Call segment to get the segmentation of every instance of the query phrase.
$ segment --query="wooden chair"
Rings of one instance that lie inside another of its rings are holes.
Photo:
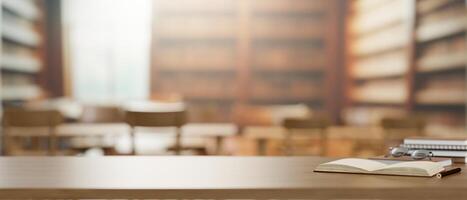
[[[123,111],[117,106],[88,105],[83,106],[83,110],[79,120],[80,123],[100,124],[107,123],[124,123],[123,115]],[[115,147],[114,142],[110,143],[104,141],[104,136],[102,135],[98,137],[76,137],[71,140],[71,145],[74,150],[80,153],[83,153],[90,149],[94,148],[98,148],[103,150],[105,155],[116,155],[117,153],[114,147]]]
[[[286,155],[294,155],[295,151],[295,146],[293,140],[294,133],[299,130],[306,131],[309,133],[317,133],[320,137],[320,155],[325,155],[327,150],[326,147],[327,140],[326,131],[330,124],[328,120],[319,118],[309,118],[305,119],[293,118],[288,118],[283,120],[282,126],[286,129],[285,146],[284,150]]]
[[[36,138],[46,137],[48,142],[48,150],[46,151],[48,155],[55,155],[57,152],[57,139],[55,131],[56,127],[63,122],[63,118],[60,112],[53,110],[35,110],[13,109],[6,109],[4,113],[4,120],[3,122],[4,126],[6,152],[4,152],[8,155],[13,155],[18,148],[18,146],[24,146],[21,143],[17,144],[15,139],[28,138]],[[32,131],[31,133],[19,133],[12,135],[12,131],[16,128],[26,128]],[[48,132],[44,135],[39,133],[40,131],[36,128],[46,128]],[[31,153],[35,154],[39,151],[23,151],[22,149],[21,153]]]
[[[127,124],[131,127],[132,149],[132,154],[135,156],[136,152],[135,127],[175,127],[176,129],[175,144],[173,149],[176,155],[180,154],[182,149],[181,144],[181,128],[186,122],[186,113],[183,109],[183,111],[176,111],[150,112],[130,111],[126,111],[125,116],[125,120]]]
[[[380,124],[383,129],[383,136],[382,147],[385,149],[382,149],[383,153],[391,146],[397,146],[402,143],[404,138],[418,136],[423,136],[426,123],[422,118],[415,116],[409,116],[405,117],[398,117],[400,118],[392,117],[386,117],[382,119]]]

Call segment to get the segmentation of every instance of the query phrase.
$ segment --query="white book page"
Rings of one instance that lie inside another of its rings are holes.
[[[434,171],[444,168],[443,167],[441,164],[435,162],[425,161],[411,161],[409,162],[403,162],[395,164],[390,165],[383,168],[381,170],[392,168],[413,168],[426,170],[427,172]]]
[[[387,167],[388,165],[385,164],[377,161],[374,161],[366,159],[350,158],[345,158],[347,159],[342,159],[330,162],[323,164],[324,165],[337,165],[348,166],[364,170],[365,171],[373,171]]]

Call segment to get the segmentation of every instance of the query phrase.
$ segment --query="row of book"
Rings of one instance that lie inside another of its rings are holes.
[[[439,139],[417,138],[408,138],[399,146],[407,148],[411,150],[418,150],[422,149],[424,150],[428,150],[433,153],[433,157],[451,158],[453,162],[458,163],[467,163],[467,139]]]

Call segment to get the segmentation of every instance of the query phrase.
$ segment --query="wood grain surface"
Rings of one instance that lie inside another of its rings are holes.
[[[328,173],[316,173],[312,171],[318,164],[331,160],[331,158],[307,157],[166,157],[4,157],[0,158],[0,199],[25,198],[98,198],[105,199],[115,198],[196,199],[247,198],[253,199],[258,198],[340,198],[353,199],[357,198],[400,199],[416,199],[437,198],[448,199],[467,197],[467,175],[461,173],[440,179],[434,178],[364,175]],[[465,165],[460,166],[465,170]]]

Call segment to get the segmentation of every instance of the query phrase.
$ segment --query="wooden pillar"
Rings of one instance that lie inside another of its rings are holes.
[[[64,72],[63,68],[64,64],[63,59],[63,47],[62,49],[63,42],[62,31],[63,33],[62,24],[62,13],[61,9],[62,1],[60,0],[45,0],[44,3],[45,16],[44,27],[44,34],[45,36],[44,51],[43,55],[45,60],[45,67],[42,73],[39,81],[44,88],[47,93],[48,97],[60,97],[64,95]]]

